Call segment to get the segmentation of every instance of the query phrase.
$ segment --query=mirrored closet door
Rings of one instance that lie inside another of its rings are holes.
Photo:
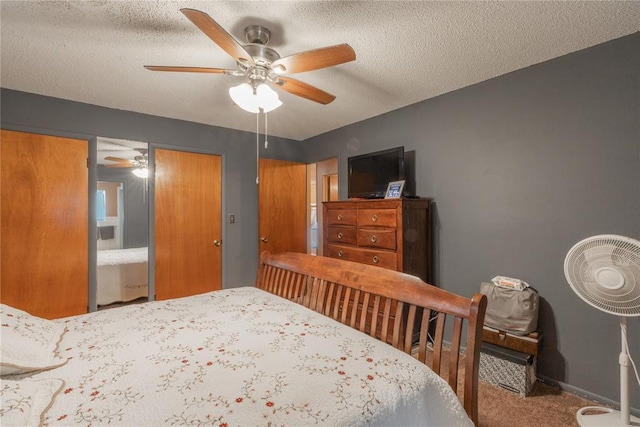
[[[96,223],[96,245],[97,251],[96,264],[96,279],[97,283],[96,302],[99,309],[131,303],[148,301],[148,249],[149,211],[148,188],[148,143],[102,138],[98,138],[97,148]]]

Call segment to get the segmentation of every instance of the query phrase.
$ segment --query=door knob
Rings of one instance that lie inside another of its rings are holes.
[[[219,240],[215,240],[214,239],[213,244],[218,247],[222,245],[220,244],[223,243]]]
[[[268,242],[268,238],[266,237],[261,237],[260,239],[263,243],[267,243]]]

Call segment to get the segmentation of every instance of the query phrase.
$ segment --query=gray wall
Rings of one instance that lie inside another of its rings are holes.
[[[339,155],[341,197],[346,198],[346,163],[349,156],[400,145],[415,153],[416,193],[435,200],[435,285],[468,296],[477,291],[481,282],[498,275],[517,276],[537,288],[541,297],[540,326],[544,334],[538,372],[547,379],[606,402],[619,400],[618,354],[620,347],[618,320],[581,302],[564,280],[563,262],[568,249],[580,239],[599,233],[616,233],[640,239],[640,171],[639,88],[640,36],[636,34],[490,80],[298,143],[270,137],[270,149],[261,156],[313,162]],[[236,213],[236,225],[224,224],[226,287],[253,282],[257,257],[257,189],[255,183],[255,134],[98,107],[2,89],[2,128],[88,138],[99,136],[145,141],[168,148],[185,147],[223,155],[223,214]],[[640,359],[640,318],[628,320],[631,353]],[[631,400],[633,408],[640,408],[640,388],[632,382]]]
[[[614,401],[619,401],[619,368],[620,334],[617,318],[592,308],[575,295],[564,278],[563,264],[566,253],[575,242],[594,234],[614,233],[640,239],[640,166],[639,87],[640,37],[639,33],[543,63],[315,137],[305,141],[305,160],[309,162],[339,155],[340,196],[345,199],[347,157],[399,145],[416,152],[416,195],[433,198],[436,206],[435,231],[436,285],[469,296],[478,290],[480,283],[499,275],[521,278],[538,290],[541,297],[540,327],[544,335],[538,370],[542,376]],[[631,354],[640,361],[640,316],[628,320]],[[632,379],[631,406],[640,408],[640,386]]]
[[[96,137],[123,139],[146,142],[152,147],[187,150],[223,156],[223,278],[223,287],[234,287],[254,284],[258,258],[258,211],[256,176],[256,134],[217,127],[107,108],[11,90],[3,88],[0,93],[1,127],[6,129],[85,139],[95,144]],[[268,151],[261,143],[260,152],[261,157],[293,159],[300,156],[300,142],[270,136]],[[231,212],[237,216],[234,224],[228,224],[226,220]],[[95,166],[90,176],[96,176]]]

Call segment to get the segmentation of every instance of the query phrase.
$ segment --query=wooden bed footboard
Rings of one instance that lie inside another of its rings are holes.
[[[404,273],[358,263],[331,258],[296,253],[274,254],[262,252],[256,282],[256,287],[288,299],[390,344],[402,351],[413,355],[446,380],[460,398],[465,409],[474,424],[478,425],[478,373],[482,330],[487,301],[485,296],[476,293],[471,299],[454,294],[425,283],[421,279]],[[461,358],[464,364],[463,380],[459,382],[458,376]],[[452,327],[445,328],[446,320],[452,321]]]

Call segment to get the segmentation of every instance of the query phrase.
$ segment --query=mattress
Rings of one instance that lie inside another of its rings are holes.
[[[20,381],[64,381],[44,419],[45,425],[90,425],[135,426],[182,425],[313,425],[348,426],[371,425],[410,425],[473,426],[447,382],[411,356],[369,336],[295,303],[252,287],[241,287],[172,300],[135,304],[57,320],[66,330],[59,344],[60,356],[69,360],[64,366],[31,375],[17,376]]]

